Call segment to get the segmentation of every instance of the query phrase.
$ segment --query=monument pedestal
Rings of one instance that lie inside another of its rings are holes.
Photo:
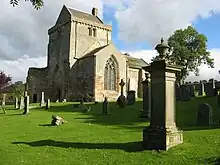
[[[167,128],[163,127],[155,127],[149,126],[143,129],[143,147],[146,149],[153,150],[151,149],[162,150],[168,150],[168,149],[177,145],[183,143],[183,135],[181,130],[179,130],[175,127],[171,127]]]
[[[150,126],[146,127],[143,131],[143,148],[148,149],[167,150],[172,147],[177,145],[183,143],[183,136],[182,131],[178,130],[176,126],[176,116],[175,118],[176,104],[175,88],[176,80],[176,74],[182,70],[178,67],[173,65],[168,64],[167,61],[162,59],[152,62],[150,66],[144,67],[144,70],[148,71],[151,75],[151,109]]]

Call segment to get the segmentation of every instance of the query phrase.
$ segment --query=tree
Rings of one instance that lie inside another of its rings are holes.
[[[37,10],[39,10],[42,6],[43,8],[44,3],[43,0],[24,0],[27,1],[31,2],[32,6]],[[13,7],[18,5],[20,0],[10,0],[10,4],[14,5],[13,6]]]
[[[3,93],[7,86],[11,84],[10,83],[12,79],[11,77],[7,75],[2,71],[0,71],[0,93]]]
[[[175,31],[173,35],[170,36],[168,40],[168,45],[173,49],[170,49],[171,57],[170,59],[178,65],[183,67],[181,74],[178,76],[178,80],[185,80],[189,73],[190,72],[194,72],[196,76],[199,76],[199,69],[198,67],[202,64],[206,64],[213,69],[214,65],[214,61],[215,60],[210,57],[210,53],[207,49],[207,38],[204,34],[199,34],[192,26],[188,26],[186,29],[182,30],[183,29],[177,30]]]

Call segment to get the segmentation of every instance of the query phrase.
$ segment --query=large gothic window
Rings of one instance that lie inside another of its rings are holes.
[[[116,65],[116,61],[111,57],[107,62],[105,66],[104,75],[104,90],[116,90],[116,70],[117,66]]]

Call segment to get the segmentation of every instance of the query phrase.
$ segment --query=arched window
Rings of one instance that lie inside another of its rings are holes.
[[[105,66],[104,75],[104,90],[116,90],[116,70],[117,66],[116,65],[116,61],[111,57],[107,62]]]

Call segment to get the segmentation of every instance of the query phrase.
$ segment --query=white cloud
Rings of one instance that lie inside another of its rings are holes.
[[[13,82],[18,81],[25,81],[26,75],[27,77],[28,68],[31,67],[37,67],[42,68],[40,67],[45,67],[47,63],[47,58],[46,56],[38,57],[31,58],[27,56],[24,56],[24,57],[14,61],[8,60],[0,60],[0,66],[1,66],[0,70],[2,70],[7,74],[9,74],[12,78],[12,80]]]
[[[220,11],[220,0],[210,0],[206,1],[202,0],[144,0],[130,0],[128,4],[124,4],[124,8],[122,7],[118,7],[114,17],[118,20],[119,34],[119,38],[125,41],[132,42],[139,42],[143,41],[153,45],[157,44],[161,37],[165,37],[166,38],[173,33],[176,29],[184,28],[190,24],[198,18],[198,17],[207,18],[211,15]]]
[[[220,70],[220,63],[217,61],[220,61],[220,49],[212,49],[210,50],[209,50],[211,54],[211,58],[214,58],[215,64],[215,68],[208,68],[208,66],[203,64],[199,67],[200,71],[200,75],[199,76],[195,76],[194,73],[190,73],[186,80],[187,81],[195,81],[204,80],[208,80],[212,78],[217,79],[215,80],[220,80],[220,75],[218,71]],[[157,53],[156,50],[138,50],[140,51],[128,52],[131,56],[138,58],[141,58],[147,62],[148,63],[150,63],[153,56],[154,57],[155,57]]]
[[[95,7],[99,9],[99,14],[102,18],[102,10],[103,4],[102,0],[93,0],[86,2],[86,4],[84,0],[50,0],[46,0],[43,8],[37,11],[33,9],[33,8],[29,2],[20,1],[18,6],[14,7],[10,6],[9,0],[4,0],[1,2],[0,9],[1,13],[0,18],[0,25],[1,23],[0,32],[0,41],[1,45],[0,50],[0,59],[10,60],[14,60],[22,58],[26,54],[32,57],[45,56],[47,51],[48,36],[47,31],[49,28],[53,26],[56,20],[63,5],[64,4],[70,7],[76,8],[87,12],[91,12],[92,8]]]

